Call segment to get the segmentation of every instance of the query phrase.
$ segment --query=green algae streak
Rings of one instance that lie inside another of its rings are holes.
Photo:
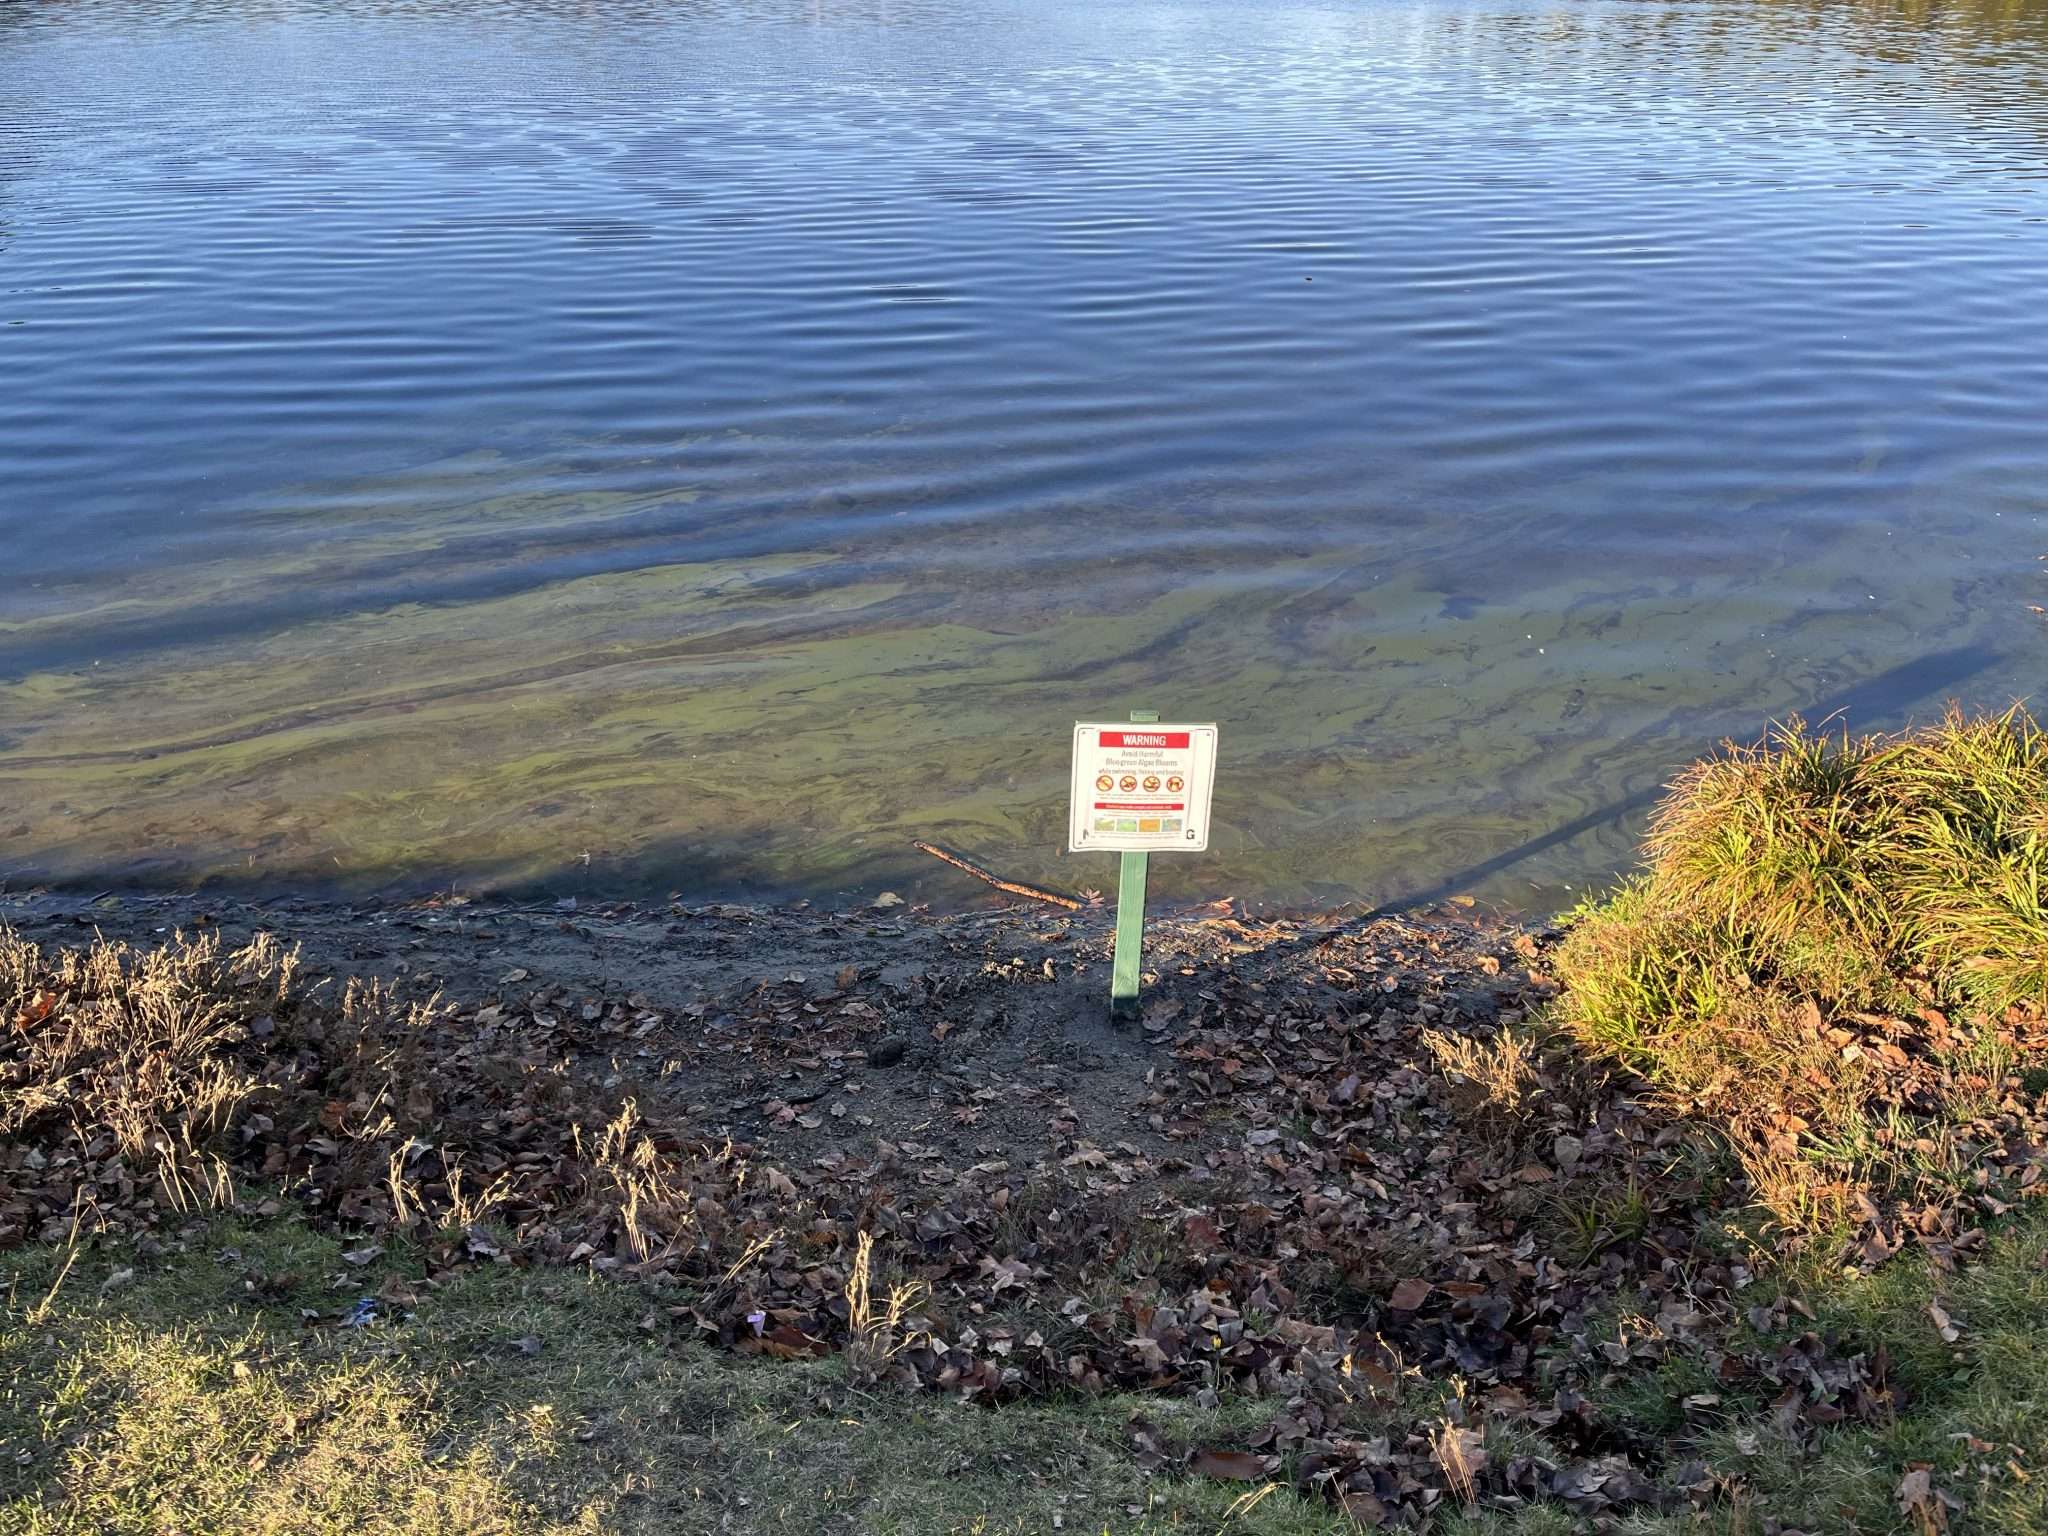
[[[1925,611],[1773,610],[1751,571],[1683,572],[1656,586],[1607,591],[1560,563],[1538,584],[1522,571],[1513,608],[1489,604],[1483,566],[1448,580],[1425,546],[1354,566],[1266,557],[1255,590],[1233,581],[1228,558],[1091,578],[1088,604],[1061,604],[1055,535],[1016,531],[1010,555],[1055,568],[1019,591],[1001,580],[982,533],[864,543],[858,560],[826,549],[564,576],[462,601],[344,609],[254,635],[190,639],[0,682],[0,827],[16,878],[206,880],[366,889],[449,884],[791,893],[892,885],[946,899],[974,893],[907,847],[914,836],[956,845],[1018,876],[1076,888],[1108,885],[1114,864],[1060,855],[1069,722],[1140,706],[1223,723],[1217,837],[1208,855],[1159,861],[1154,883],[1166,899],[1244,894],[1295,902],[1395,899],[1490,862],[1576,817],[1595,823],[1561,844],[1462,882],[1477,895],[1538,907],[1627,862],[1633,822],[1602,810],[1649,787],[1708,740],[1822,700],[1932,629],[1962,632],[1984,617],[1944,594]],[[92,613],[36,615],[11,627],[13,641],[197,611],[229,592],[316,590],[332,565],[363,562],[366,539],[446,570],[518,561],[461,544],[463,523],[516,534],[631,508],[530,506],[513,499],[461,518],[350,534],[347,544],[151,577]]]

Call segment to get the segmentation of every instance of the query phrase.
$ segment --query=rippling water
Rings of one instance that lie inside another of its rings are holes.
[[[684,890],[958,889],[904,841],[948,840],[1018,874],[1103,885],[1109,872],[1058,858],[1068,721],[1143,705],[1224,725],[1215,846],[1160,873],[1182,895],[1378,900],[1457,890],[1539,907],[1625,864],[1644,794],[1703,745],[1799,709],[1873,726],[2027,694],[2041,673],[2048,503],[2048,0],[1948,4],[1170,0],[710,0],[682,6],[535,0],[83,0],[0,12],[0,877],[640,886]]]

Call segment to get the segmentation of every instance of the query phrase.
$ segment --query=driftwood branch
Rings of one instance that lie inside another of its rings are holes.
[[[1006,892],[1051,904],[1071,910],[1080,910],[1087,904],[1080,899],[1027,883],[1005,879],[969,859],[923,840],[913,840],[912,846]]]

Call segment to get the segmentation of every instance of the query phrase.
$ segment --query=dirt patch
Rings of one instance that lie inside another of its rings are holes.
[[[800,1160],[906,1142],[949,1159],[1032,1161],[1083,1140],[1157,1158],[1171,1146],[1162,1132],[1185,1108],[1165,1093],[1171,1026],[1216,998],[1218,985],[1341,992],[1344,960],[1378,983],[1410,963],[1457,1015],[1481,1020],[1528,984],[1511,944],[1520,930],[1463,913],[1358,922],[1339,917],[1252,922],[1219,912],[1159,916],[1148,926],[1146,1003],[1141,1025],[1113,1024],[1106,1010],[1114,917],[1100,910],[1071,915],[1022,906],[959,914],[565,902],[535,907],[421,903],[358,907],[291,900],[260,904],[160,894],[96,900],[38,895],[0,900],[0,919],[29,941],[70,946],[94,935],[146,947],[178,934],[217,933],[231,950],[266,932],[298,945],[313,977],[380,977],[404,999],[443,997],[490,1010],[542,1041],[564,1021],[598,1028],[571,1052],[580,1069],[602,1065],[654,1112]]]

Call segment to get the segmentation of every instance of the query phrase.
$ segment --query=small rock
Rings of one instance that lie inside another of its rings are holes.
[[[887,1067],[895,1065],[902,1061],[907,1049],[907,1042],[902,1036],[891,1036],[880,1041],[867,1052],[868,1064],[875,1067]]]
[[[1559,1167],[1567,1171],[1573,1170],[1583,1157],[1584,1143],[1580,1138],[1567,1135],[1561,1135],[1555,1138],[1553,1145],[1553,1156]]]
[[[892,891],[884,891],[870,904],[874,909],[885,910],[904,905],[904,898]]]

